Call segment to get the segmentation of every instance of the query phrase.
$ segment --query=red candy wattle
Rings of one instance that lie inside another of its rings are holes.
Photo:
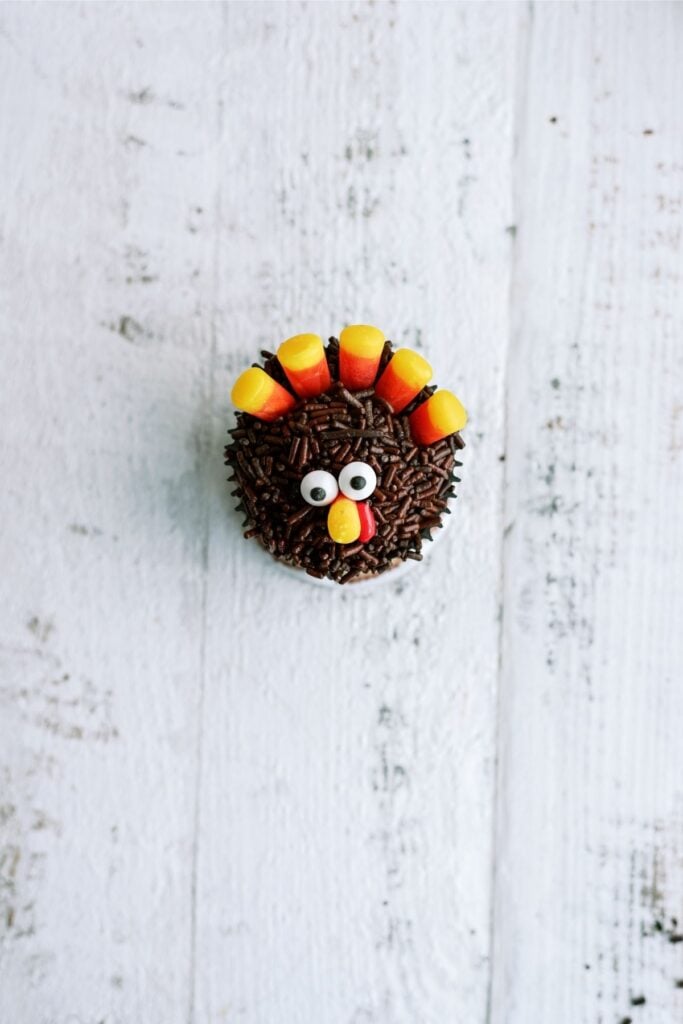
[[[377,529],[375,517],[371,507],[367,502],[358,502],[357,506],[361,527],[361,531],[358,540],[364,543],[368,541],[374,537]]]

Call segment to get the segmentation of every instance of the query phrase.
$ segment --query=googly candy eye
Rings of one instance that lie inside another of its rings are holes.
[[[368,498],[375,491],[377,480],[376,473],[370,465],[357,461],[344,466],[339,475],[339,488],[346,497],[358,501],[362,501]]]
[[[321,507],[331,504],[338,495],[339,487],[336,478],[330,473],[323,470],[313,470],[306,474],[300,483],[300,492],[305,501],[312,506]]]

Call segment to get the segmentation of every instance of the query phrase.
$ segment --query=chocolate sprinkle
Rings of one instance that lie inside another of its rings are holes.
[[[422,558],[423,540],[431,540],[431,531],[441,526],[449,498],[453,495],[453,469],[460,464],[454,456],[465,445],[457,434],[426,447],[416,448],[410,436],[408,415],[435,390],[426,387],[401,414],[394,414],[387,403],[375,396],[373,388],[351,393],[338,380],[338,341],[330,338],[326,351],[333,383],[328,393],[300,402],[290,414],[267,424],[241,411],[224,454],[237,486],[233,492],[246,516],[244,537],[256,537],[274,557],[317,577],[344,584],[387,571],[400,561]],[[328,508],[306,505],[298,487],[304,475],[314,469],[326,470],[336,477],[349,461],[367,462],[377,473],[377,488],[368,501],[375,515],[377,533],[368,543],[335,544],[326,530]],[[263,350],[263,368],[286,387],[284,375],[275,356]],[[393,349],[387,341],[379,368],[386,366]]]

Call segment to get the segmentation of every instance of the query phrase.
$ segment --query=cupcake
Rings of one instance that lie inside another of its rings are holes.
[[[418,352],[393,346],[376,327],[357,325],[347,327],[325,346],[319,335],[300,334],[282,343],[276,353],[261,351],[262,362],[244,371],[233,386],[232,401],[239,411],[225,455],[239,510],[245,514],[244,537],[256,539],[276,559],[311,576],[344,584],[364,581],[391,570],[408,560],[422,560],[424,545],[442,525],[457,484],[458,451],[465,446],[459,434],[468,417],[456,395],[431,385],[432,368]]]

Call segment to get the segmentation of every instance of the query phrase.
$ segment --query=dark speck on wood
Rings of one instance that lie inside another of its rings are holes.
[[[39,642],[43,643],[47,640],[54,629],[53,623],[49,620],[41,621],[39,617],[34,614],[27,624],[28,630],[37,638]]]
[[[110,328],[126,340],[132,343],[143,332],[143,328],[141,324],[132,317],[127,315],[122,315],[117,323],[110,324]]]
[[[126,277],[126,284],[133,284],[138,283],[147,284],[156,282],[159,278],[155,275],[150,275],[144,274],[138,277],[130,276]]]
[[[537,514],[541,516],[547,516],[551,517],[560,511],[560,498],[557,496],[553,496],[548,504],[542,506],[537,509]]]
[[[390,707],[384,704],[380,706],[378,714],[378,722],[380,725],[387,724],[391,721],[392,716],[392,712]]]
[[[137,91],[132,91],[128,93],[128,99],[133,103],[141,105],[152,103],[155,97],[150,87],[145,87],[141,90]]]
[[[77,523],[70,523],[68,529],[73,533],[82,536],[98,536],[102,535],[102,530],[96,527],[89,527],[85,525]]]

